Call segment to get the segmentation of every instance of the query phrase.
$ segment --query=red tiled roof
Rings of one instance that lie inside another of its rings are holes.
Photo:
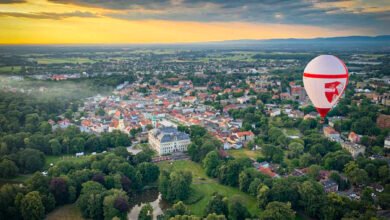
[[[262,173],[269,176],[273,178],[273,176],[274,178],[277,174],[273,172],[270,168],[266,167],[260,167],[258,170]]]

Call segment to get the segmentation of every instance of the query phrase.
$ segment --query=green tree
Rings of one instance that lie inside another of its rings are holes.
[[[53,155],[60,155],[62,151],[62,147],[59,141],[57,140],[59,139],[51,139],[49,142],[50,148]]]
[[[257,199],[258,205],[260,208],[264,208],[268,202],[269,201],[270,191],[269,187],[267,185],[263,184],[260,184],[258,188]]]
[[[103,216],[103,201],[106,190],[102,185],[94,181],[89,181],[82,184],[82,189],[79,197],[76,203],[80,210],[84,218],[101,219]]]
[[[238,198],[233,197],[230,202],[229,205],[229,219],[241,220],[245,220],[245,219],[250,217],[250,214],[247,209],[243,204]]]
[[[266,207],[266,208],[261,214],[260,219],[265,220],[291,220],[295,219],[295,213],[291,208],[291,204],[289,203],[285,203],[274,201],[275,202],[270,202]]]
[[[110,189],[112,190],[107,191],[103,201],[103,203],[104,219],[109,220],[114,219],[112,218],[117,217],[123,220],[127,219],[128,206],[128,197],[124,191],[122,190],[114,189]]]
[[[152,220],[153,216],[153,208],[149,203],[147,204],[142,207],[138,217],[138,220]]]
[[[38,220],[43,219],[45,211],[39,192],[35,191],[34,191],[27,193],[21,201],[21,213],[24,219]]]
[[[217,193],[215,193],[210,200],[206,206],[205,210],[205,214],[212,214],[212,213],[225,215],[226,217],[228,214],[228,202],[227,198]]]
[[[142,180],[143,184],[148,184],[154,182],[158,179],[160,173],[159,168],[158,166],[152,163],[147,162],[143,162],[137,166],[137,168],[142,176]]]
[[[45,158],[43,153],[37,150],[28,148],[22,150],[18,152],[18,164],[22,171],[29,173],[34,172],[39,170],[44,167],[45,162]]]
[[[205,169],[206,174],[211,177],[217,177],[218,169],[217,169],[220,164],[220,160],[217,152],[215,151],[210,151],[203,160],[203,166]]]
[[[313,217],[319,217],[320,213],[321,210],[324,204],[325,198],[325,194],[322,186],[320,183],[313,181],[305,181],[300,185],[298,189],[300,196],[300,203],[301,205],[304,209],[307,214]]]
[[[5,178],[15,177],[18,173],[19,169],[18,168],[13,161],[6,159],[5,159],[0,162],[0,177]]]

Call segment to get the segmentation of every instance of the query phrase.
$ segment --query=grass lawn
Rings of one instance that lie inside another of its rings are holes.
[[[51,163],[54,165],[59,162],[61,161],[65,161],[80,162],[86,161],[90,156],[90,155],[80,157],[76,157],[72,154],[73,155],[64,155],[56,156],[50,155],[46,156],[45,169],[47,169],[49,168]]]
[[[83,218],[80,211],[75,204],[69,204],[57,208],[51,212],[46,216],[46,220],[82,220]]]
[[[294,128],[284,128],[283,131],[285,134],[285,135],[290,136],[301,136],[301,134],[299,130]]]
[[[0,68],[0,74],[5,73],[5,74],[16,73],[20,73],[18,72],[22,69],[21,68],[20,66],[3,66],[1,67]]]
[[[74,64],[79,63],[94,63],[95,61],[88,58],[75,57],[72,57],[68,58],[39,58],[35,60],[40,64],[53,64],[70,63]]]
[[[196,215],[202,216],[204,214],[204,210],[213,193],[217,192],[229,198],[236,197],[247,207],[251,214],[257,215],[261,212],[256,206],[256,198],[249,195],[240,191],[236,188],[223,185],[218,183],[217,180],[207,177],[203,169],[200,164],[191,161],[185,160],[180,161],[171,162],[163,162],[158,164],[161,169],[170,170],[174,171],[177,170],[183,170],[192,172],[193,177],[192,192],[192,197],[196,197],[196,195],[202,195],[201,199],[193,204],[189,204],[188,206],[192,213]]]
[[[23,183],[29,179],[32,175],[33,174],[21,174],[13,178],[8,179],[4,178],[0,178],[0,187],[8,183],[9,184],[16,184]]]
[[[228,154],[234,157],[235,158],[250,158],[255,160],[259,157],[261,157],[263,156],[260,150],[255,150],[255,151],[247,149],[241,148],[243,149],[235,149],[227,150]]]

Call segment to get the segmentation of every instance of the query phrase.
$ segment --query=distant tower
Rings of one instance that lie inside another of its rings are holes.
[[[157,124],[155,115],[153,113],[152,118],[152,124],[153,128],[154,128],[158,127],[156,126]]]

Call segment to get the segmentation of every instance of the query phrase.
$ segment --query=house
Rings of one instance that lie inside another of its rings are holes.
[[[377,119],[377,122],[376,123],[378,127],[383,129],[388,128],[390,128],[390,115],[380,114]]]
[[[268,176],[272,178],[280,178],[280,176],[276,173],[271,170],[271,168],[267,167],[259,167],[258,170],[263,174]]]
[[[340,139],[340,133],[335,130],[335,129],[329,126],[327,126],[323,128],[323,132],[325,136],[329,139],[333,141],[339,141]]]
[[[338,190],[338,184],[334,181],[329,179],[321,182],[323,186],[326,193],[335,192],[339,191]]]
[[[280,108],[275,108],[277,109],[272,109],[270,112],[270,116],[273,117],[278,116],[282,113],[281,112]]]
[[[390,136],[389,136],[385,139],[384,144],[384,148],[389,149],[390,149]]]
[[[349,142],[342,142],[341,144],[342,148],[347,150],[347,151],[351,153],[352,157],[355,158],[360,154],[364,154],[365,152],[365,146]]]
[[[360,141],[360,136],[356,134],[356,133],[352,131],[353,132],[350,132],[348,136],[348,140],[353,143],[359,143]]]
[[[243,142],[247,142],[253,140],[254,136],[253,132],[251,131],[241,131],[243,132],[238,132],[234,134],[239,138],[239,140]]]
[[[197,97],[195,96],[186,96],[188,97],[183,97],[182,100],[182,102],[193,103],[197,100]]]

